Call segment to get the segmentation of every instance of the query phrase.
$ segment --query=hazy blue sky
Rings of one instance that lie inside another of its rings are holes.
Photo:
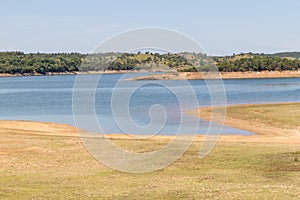
[[[173,29],[186,34],[202,44],[208,53],[214,55],[219,55],[243,52],[266,52],[289,51],[300,51],[300,27],[299,23],[300,15],[300,0],[253,0],[249,1],[235,0],[183,0],[179,1],[173,0],[151,0],[147,1],[139,0],[110,0],[104,1],[78,0],[7,0],[0,3],[0,51],[18,50],[28,52],[89,52],[98,44],[110,36],[129,29],[140,27],[159,27]]]

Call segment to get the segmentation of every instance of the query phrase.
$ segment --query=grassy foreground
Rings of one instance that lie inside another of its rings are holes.
[[[228,109],[229,119],[239,118],[239,123],[262,123],[274,128],[274,132],[263,135],[263,131],[254,136],[223,136],[210,155],[204,159],[199,159],[197,155],[204,137],[199,136],[185,154],[173,164],[166,168],[155,172],[143,174],[131,174],[115,171],[104,166],[92,158],[84,148],[76,134],[73,127],[48,123],[0,121],[0,199],[255,199],[298,199],[300,192],[300,152],[299,127],[296,121],[290,120],[295,116],[299,116],[299,104],[283,104],[258,107],[248,106],[233,107]],[[157,138],[146,140],[136,140],[114,136],[114,142],[126,149],[136,151],[146,151],[158,148],[168,142],[170,138]],[[285,136],[277,130],[282,130],[290,135]],[[277,111],[282,114],[280,118],[275,117]],[[252,109],[259,112],[253,114]],[[248,117],[250,108],[252,114]]]

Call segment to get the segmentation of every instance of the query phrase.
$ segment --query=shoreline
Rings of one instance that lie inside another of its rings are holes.
[[[103,135],[95,136],[95,134],[88,133],[79,135],[75,127],[68,125],[55,123],[28,121],[4,120],[0,120],[0,124],[7,124],[5,125],[0,125],[0,133],[3,131],[13,132],[13,135],[19,135],[32,137],[41,136],[53,137],[74,138],[89,137],[98,138],[103,138]],[[295,137],[279,135],[263,135],[255,134],[250,136],[242,135],[227,134],[225,135],[220,135],[217,140],[217,142],[225,143],[229,142],[230,143],[240,142],[244,143],[285,144],[300,144],[300,137]],[[173,140],[175,136],[155,136],[148,138],[143,138],[140,136],[133,137],[132,135],[122,134],[106,134],[105,137],[106,139],[115,140],[125,140],[132,141],[136,140],[139,141],[143,140],[148,141],[158,141]],[[207,139],[207,135],[196,135],[193,140],[193,142],[203,142]],[[29,128],[23,128],[25,127],[31,127]]]
[[[228,72],[212,73],[213,77],[210,77],[210,73],[194,72],[183,72],[169,73],[167,72],[163,74],[156,74],[129,79],[127,80],[192,80],[217,79],[243,79],[276,78],[300,78],[300,71],[294,70],[296,71],[272,71],[250,72],[252,71],[246,72]],[[118,71],[114,70],[109,70],[105,71],[92,71],[82,72],[78,71],[70,72],[55,73],[39,74],[12,74],[0,73],[0,77],[15,77],[38,76],[47,76],[66,75],[103,74],[117,74],[134,73],[138,73],[165,72],[163,71],[154,71],[136,70],[132,71],[122,70]]]
[[[254,142],[265,142],[267,141],[271,143],[293,143],[300,144],[300,131],[297,129],[276,127],[271,125],[260,122],[253,121],[248,119],[248,120],[232,117],[225,113],[225,118],[224,125],[243,130],[249,131],[255,134],[250,136],[234,135],[223,135],[219,138],[229,138],[233,141]],[[203,108],[198,108],[187,111],[184,113],[191,115],[195,117],[199,117],[207,121],[211,121],[211,113],[212,107],[205,107]],[[231,105],[226,107],[226,109],[235,108],[249,108],[253,106],[274,106],[295,105],[300,104],[300,102],[284,102],[280,103],[276,103],[254,104],[245,104]],[[219,115],[216,110],[216,117]],[[216,109],[223,107],[214,107]]]
[[[231,79],[250,79],[271,78],[300,78],[300,71],[263,71],[259,72],[215,72],[211,73],[207,72],[181,72],[175,73],[157,74],[145,76],[129,79],[127,80],[136,80],[134,81],[141,80],[196,80],[217,79],[222,79],[226,80]]]
[[[248,120],[238,119],[227,116],[226,117],[224,125],[230,126],[255,133],[254,135],[238,135],[232,134],[220,135],[218,142],[234,142],[257,143],[267,143],[290,144],[300,144],[300,132],[297,130],[292,130],[275,127],[270,125],[268,126]],[[15,134],[38,135],[62,137],[80,137],[76,127],[70,125],[47,122],[39,122],[23,120],[0,120],[0,131],[6,130],[14,131]],[[156,136],[147,138],[147,136],[143,135],[134,136],[125,134],[105,134],[105,138],[110,139],[139,140],[145,138],[145,140],[172,140],[176,136]],[[207,107],[203,108],[197,108],[184,113],[209,121],[211,118],[211,112],[210,114],[211,107]],[[283,105],[300,104],[296,102],[297,103],[283,103],[261,104],[253,104],[233,105],[228,107],[239,107],[270,105]],[[206,138],[206,134],[202,135],[196,135],[193,142],[203,142]],[[81,129],[81,137],[84,135],[91,136],[90,132]],[[99,134],[99,137],[103,137],[103,134]]]
[[[144,73],[148,71],[142,71],[136,70],[132,71],[120,70],[121,71],[113,70],[108,70],[106,71],[89,71],[85,72],[81,71],[65,72],[51,72],[44,74],[36,74],[38,73],[30,74],[16,74],[0,73],[0,77],[20,77],[37,76],[49,76],[66,75],[73,75],[90,74],[117,74],[134,73]]]

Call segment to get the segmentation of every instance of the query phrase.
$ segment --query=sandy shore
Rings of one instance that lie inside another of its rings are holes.
[[[241,142],[272,143],[283,143],[300,144],[300,127],[283,127],[273,126],[270,124],[263,123],[259,121],[241,119],[239,118],[234,118],[227,114],[225,117],[225,125],[248,131],[255,133],[256,134],[251,136],[231,135],[223,135],[219,137],[219,141],[228,142],[234,142],[238,141]],[[21,133],[27,135],[37,135],[79,137],[76,127],[68,125],[62,124],[40,122],[26,121],[20,121],[0,120],[0,133],[8,132],[17,134]],[[211,106],[206,108],[200,108],[188,111],[184,113],[210,121],[211,119]],[[140,137],[133,137],[132,135],[118,134],[109,134],[104,137],[115,139],[124,139],[129,140],[140,139]],[[170,140],[174,138],[174,136],[154,136],[149,139],[157,140],[166,139]],[[299,105],[299,103],[281,103],[279,104],[259,104],[254,106],[261,106],[272,105],[277,107],[277,105]],[[227,108],[247,108],[254,105],[236,105],[234,106],[230,106]],[[203,141],[207,137],[204,135],[197,135],[194,141]],[[298,112],[299,106],[293,110],[293,112]],[[91,136],[87,131],[85,136]],[[85,135],[85,131],[81,131],[81,133]],[[285,120],[292,120],[290,118]],[[98,136],[102,138],[102,135]]]
[[[242,79],[265,78],[300,78],[300,71],[263,71],[261,72],[222,72],[217,75],[213,75],[214,78],[231,79]],[[207,79],[211,78],[210,73],[190,72],[181,72],[177,73],[173,73],[157,74],[147,76],[143,76],[135,78],[128,80],[190,80]],[[113,70],[108,70],[106,71],[99,71],[77,72],[51,73],[45,75],[63,75],[86,74],[114,74],[135,73],[144,73],[150,71],[140,70],[129,71],[123,70],[119,71]],[[44,76],[39,74],[12,74],[0,73],[0,77],[4,77],[27,76]]]
[[[279,127],[273,126],[269,124],[258,121],[241,119],[232,117],[227,114],[225,117],[225,125],[255,133],[255,135],[251,136],[243,136],[231,135],[221,136],[220,139],[222,141],[240,141],[245,142],[266,143],[281,143],[300,144],[300,132],[299,128],[291,127]],[[199,117],[208,121],[211,121],[211,117],[212,117],[211,113],[212,107],[207,107],[205,108],[200,108],[188,111],[186,113],[196,117]],[[254,105],[248,104],[243,105],[237,105],[229,106],[226,108],[247,108]],[[298,103],[279,103],[277,104],[258,104],[259,106],[278,105],[278,106],[283,105],[287,105],[300,104]],[[248,113],[243,113],[247,116]]]
[[[300,71],[263,71],[261,72],[231,72],[211,73],[189,72],[170,73],[162,74],[156,74],[147,76],[143,76],[135,78],[129,79],[130,80],[191,80],[212,79],[244,79],[265,78],[293,78],[300,77]]]
[[[4,120],[0,120],[0,132],[2,133],[6,132],[18,134],[21,133],[25,135],[43,135],[64,136],[76,136],[77,138],[77,131],[75,127],[69,125],[52,123],[39,122],[27,121],[20,121]]]
[[[300,71],[263,71],[261,72],[222,72],[221,75],[223,79],[236,79],[243,78],[241,79],[250,78],[289,78],[300,77]]]
[[[262,124],[254,124],[250,121],[247,121],[226,117],[225,125],[253,132],[256,134],[251,136],[233,135],[221,135],[218,139],[219,142],[234,142],[257,143],[266,143],[289,144],[300,144],[300,132],[296,130],[281,129],[276,127],[266,126]],[[63,124],[50,123],[27,121],[20,121],[0,120],[0,133],[20,134],[25,135],[32,136],[36,135],[37,136],[51,136],[72,137],[76,138],[79,137],[78,133],[76,128],[72,126]],[[186,112],[195,116],[200,117],[209,121],[211,116],[209,112],[210,108],[201,108],[200,113],[198,109]],[[140,139],[140,137],[134,137],[130,135],[120,134],[109,134],[104,137],[111,139],[116,139],[133,140]],[[155,140],[172,140],[175,136],[153,136],[148,139]],[[208,138],[204,135],[197,135],[193,141],[201,142]],[[88,136],[96,137],[94,135],[90,135],[88,132],[85,136],[90,137]],[[97,137],[102,137],[102,135],[98,135]]]

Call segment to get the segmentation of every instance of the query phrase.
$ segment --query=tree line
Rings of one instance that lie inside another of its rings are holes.
[[[253,71],[257,72],[262,71],[275,71],[296,70],[300,70],[300,60],[295,58],[287,57],[268,56],[264,55],[242,54],[234,56],[231,57],[217,58],[216,59],[216,64],[218,68],[219,71],[230,72],[240,72]]]
[[[0,73],[17,74],[46,74],[50,72],[67,72],[78,71],[80,66],[83,55],[76,53],[60,53],[52,54],[38,53],[34,53],[26,54],[22,52],[0,52]]]
[[[42,53],[32,53],[26,54],[22,52],[0,52],[0,73],[19,74],[44,74],[56,72],[93,71],[118,70],[136,70],[145,69],[150,71],[155,70],[173,69],[182,72],[210,71],[233,72],[258,71],[262,71],[266,70],[271,71],[300,70],[300,60],[298,57],[300,53],[294,52],[289,53],[265,54],[242,53],[237,55],[218,57],[212,57],[205,54],[197,53],[186,53],[170,54],[172,53],[162,54],[149,52],[125,53],[104,53],[94,54],[64,53],[54,53],[50,54]]]

